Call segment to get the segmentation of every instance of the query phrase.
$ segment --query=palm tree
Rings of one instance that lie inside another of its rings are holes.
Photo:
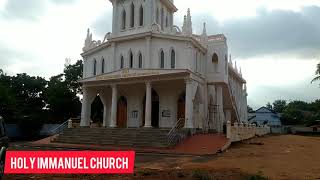
[[[316,77],[310,82],[312,83],[316,81],[319,81],[320,79],[320,62],[318,65],[317,63],[317,68],[316,73],[315,71]]]

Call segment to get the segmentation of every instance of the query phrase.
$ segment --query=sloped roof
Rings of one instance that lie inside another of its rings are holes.
[[[267,112],[262,112],[261,110],[265,109],[271,113],[277,114],[279,113],[277,113],[273,110],[269,108],[266,107],[262,107],[258,109],[253,113],[269,113]]]

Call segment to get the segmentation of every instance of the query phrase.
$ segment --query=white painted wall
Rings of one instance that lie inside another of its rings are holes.
[[[173,31],[173,11],[167,7],[159,0],[128,0],[122,5],[117,1],[113,1],[113,28],[110,37],[112,41],[101,44],[92,41],[92,37],[87,36],[85,52],[83,55],[84,60],[83,75],[84,78],[94,77],[94,61],[96,61],[96,75],[101,75],[102,66],[104,66],[104,73],[114,72],[120,70],[120,60],[122,55],[124,58],[124,68],[129,68],[129,52],[133,52],[133,68],[138,68],[138,55],[141,51],[143,62],[142,69],[160,69],[160,50],[163,50],[165,55],[165,69],[171,69],[171,50],[175,50],[175,69],[187,69],[201,77],[203,77],[208,84],[200,85],[202,102],[194,106],[195,110],[194,119],[198,120],[193,124],[197,127],[203,127],[208,117],[208,100],[212,95],[215,106],[220,97],[221,108],[224,105],[221,103],[222,93],[217,94],[217,88],[222,84],[226,85],[230,84],[229,79],[232,79],[232,88],[236,97],[236,106],[242,119],[246,119],[246,93],[242,87],[243,82],[237,79],[229,78],[228,51],[227,43],[225,38],[210,39],[206,34],[202,34],[203,39],[207,39],[205,43],[197,36]],[[160,96],[160,127],[172,127],[176,120],[177,110],[177,100],[180,93],[185,90],[185,83],[178,84],[167,82],[161,86],[156,83],[154,87]],[[142,103],[145,92],[145,85],[138,85],[123,87],[119,86],[118,98],[123,95],[127,98],[128,108],[128,127],[138,127],[142,125],[143,109]],[[166,15],[170,17],[168,27],[166,28],[154,31],[154,25],[157,7],[160,15],[162,7],[164,11],[164,24]],[[133,28],[129,28],[130,24],[130,6],[133,1],[135,8],[135,23]],[[143,26],[139,27],[139,8],[142,4],[144,8],[144,22]],[[126,30],[121,30],[121,16],[123,8],[126,10]],[[161,117],[162,110],[170,110],[172,117]],[[212,61],[212,57],[215,52],[218,56],[218,63],[215,65]],[[111,94],[107,97],[107,108],[111,107]],[[138,118],[133,118],[130,113],[133,111],[138,111]],[[224,119],[224,108],[218,110],[222,119]],[[131,37],[131,39],[124,40],[116,40],[125,36]],[[137,36],[143,32],[149,32],[143,36]],[[110,110],[106,114],[109,118]],[[105,64],[101,63],[104,58]],[[106,119],[109,124],[110,119]]]

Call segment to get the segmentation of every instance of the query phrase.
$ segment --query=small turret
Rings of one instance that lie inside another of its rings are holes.
[[[87,31],[87,35],[85,40],[85,44],[83,48],[83,51],[87,51],[90,47],[92,43],[92,33],[91,35],[90,30],[88,27]]]
[[[192,27],[192,23],[190,9],[188,8],[187,14],[187,18],[186,21],[187,19],[186,24],[186,34],[188,35],[192,35],[193,32]]]
[[[206,30],[206,23],[204,23],[203,26],[203,31],[201,37],[201,42],[205,44],[207,43],[208,39],[208,38]]]
[[[187,20],[187,16],[185,15],[184,17],[182,29],[182,33],[185,34],[186,34],[186,30],[187,22],[186,24]]]

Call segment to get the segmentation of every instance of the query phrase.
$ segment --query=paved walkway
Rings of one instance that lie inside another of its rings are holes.
[[[96,145],[76,144],[56,143],[52,143],[50,140],[54,137],[50,137],[37,141],[24,144],[28,146],[39,147],[44,147],[42,148],[49,147],[59,149],[69,149],[92,150],[100,150],[121,151],[132,150],[141,153],[158,153],[169,154],[192,155],[205,155],[214,154],[220,151],[228,142],[227,138],[223,135],[215,134],[199,134],[188,138],[184,140],[176,146],[171,148],[140,148],[106,145]]]

